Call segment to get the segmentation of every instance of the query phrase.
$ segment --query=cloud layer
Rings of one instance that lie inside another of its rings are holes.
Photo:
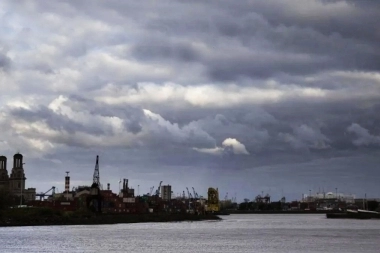
[[[128,176],[145,190],[164,178],[180,191],[191,184],[204,193],[209,186],[214,185],[227,192],[237,192],[240,197],[252,198],[263,190],[277,197],[283,189],[290,197],[297,197],[311,188],[315,191],[321,187],[364,194],[374,190],[380,177],[374,157],[379,154],[380,66],[380,30],[376,22],[380,12],[379,4],[373,1],[330,0],[204,1],[94,1],[63,1],[5,0],[0,3],[0,153],[10,156],[19,151],[26,156],[28,184],[49,189],[51,182],[62,186],[64,171],[70,168],[78,184],[91,181],[94,157],[100,153],[105,171],[103,181],[118,182],[119,177]],[[330,175],[336,175],[334,182],[330,180]],[[361,180],[354,180],[359,173]]]

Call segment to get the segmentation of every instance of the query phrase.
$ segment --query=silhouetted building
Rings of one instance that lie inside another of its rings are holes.
[[[7,168],[7,158],[4,156],[0,156],[0,188],[4,188],[8,189],[9,187],[9,178]]]
[[[12,195],[19,196],[23,196],[24,200],[27,201],[34,200],[36,195],[36,188],[31,188],[25,189],[25,183],[26,179],[23,166],[23,156],[18,153],[14,155],[13,166],[10,176],[8,176],[7,165],[7,158],[4,156],[0,156],[0,188],[4,188],[9,190]]]

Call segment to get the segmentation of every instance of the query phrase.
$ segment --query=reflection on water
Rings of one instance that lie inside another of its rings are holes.
[[[322,215],[247,215],[237,215],[223,216],[223,221],[188,222],[166,223],[150,223],[107,225],[18,227],[0,228],[0,252],[154,252],[219,252],[264,252],[334,252],[355,253],[380,252],[380,220],[328,220]]]

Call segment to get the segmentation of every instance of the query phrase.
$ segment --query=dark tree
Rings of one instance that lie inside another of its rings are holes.
[[[13,199],[15,198],[11,196],[10,192],[6,189],[0,188],[0,210],[6,209],[7,208],[13,205],[16,200],[17,199]]]

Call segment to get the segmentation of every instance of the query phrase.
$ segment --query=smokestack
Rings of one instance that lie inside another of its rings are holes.
[[[110,190],[110,183],[107,183],[107,190]]]
[[[68,201],[68,197],[70,186],[70,182],[69,171],[66,171],[67,174],[65,178],[65,190],[67,199]]]
[[[126,179],[126,190],[128,190],[128,179]]]

